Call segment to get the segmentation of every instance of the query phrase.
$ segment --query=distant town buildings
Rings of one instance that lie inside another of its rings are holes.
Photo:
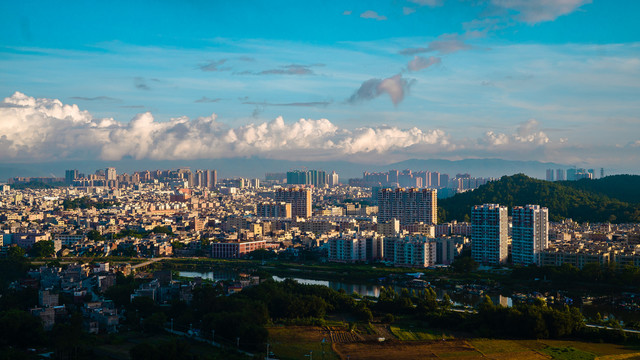
[[[375,173],[364,172],[362,179],[349,179],[349,185],[353,186],[370,187],[375,191],[382,188],[396,188],[400,187],[411,188],[421,188],[438,189],[438,197],[443,198],[449,197],[461,192],[472,190],[495,179],[492,178],[477,178],[473,177],[469,174],[457,174],[451,179],[449,175],[434,171],[422,171],[414,172],[408,169],[403,171],[393,170]]]
[[[554,169],[546,169],[546,181],[575,181],[583,179],[596,179],[596,174],[594,169],[575,168],[571,168],[567,169],[556,169],[554,178]],[[604,177],[604,169],[601,168],[600,173],[600,178]]]

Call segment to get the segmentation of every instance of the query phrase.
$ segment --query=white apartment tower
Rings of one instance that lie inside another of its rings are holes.
[[[378,222],[386,222],[394,219],[398,219],[402,225],[407,225],[422,222],[429,225],[435,225],[437,222],[437,190],[433,189],[420,189],[412,188],[410,189],[398,188],[396,189],[380,189],[377,194],[378,204],[379,209],[378,218]]]
[[[109,167],[105,169],[105,180],[108,181],[113,181],[117,180],[117,177],[116,168],[112,167]]]
[[[330,187],[334,187],[339,185],[339,175],[334,171],[332,171],[332,173],[327,175],[328,179],[328,181],[327,182]]]
[[[476,262],[485,264],[494,265],[502,264],[507,260],[508,254],[508,211],[506,206],[501,206],[498,204],[485,204],[483,205],[475,205],[472,209],[472,213],[471,217],[472,223],[472,257]]]
[[[542,251],[548,247],[548,209],[538,205],[514,206],[512,213],[512,260],[513,264],[527,265],[532,264],[540,265],[540,255]]]

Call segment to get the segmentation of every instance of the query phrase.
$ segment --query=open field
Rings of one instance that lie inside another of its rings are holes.
[[[440,332],[432,330],[399,326],[390,326],[390,331],[400,340],[409,341],[432,340],[453,339],[453,336],[444,332]]]
[[[528,360],[556,359],[603,360],[640,359],[640,348],[627,347],[622,345],[564,340],[547,340],[453,339],[441,340],[442,334],[431,333],[427,330],[414,328],[410,329],[401,324],[388,327],[397,338],[388,337],[382,342],[377,341],[374,334],[363,334],[359,336],[349,332],[344,328],[336,326],[326,327],[305,326],[273,327],[269,328],[270,343],[274,353],[280,359],[302,359],[312,351],[314,357],[322,358],[322,348],[321,341],[325,339],[325,359],[378,359],[382,360],[395,359],[403,360],[418,359],[486,359],[505,360],[509,359]],[[378,324],[373,324],[371,328],[380,331]],[[436,340],[423,340],[419,338],[436,337]]]
[[[329,331],[320,327],[306,326],[290,326],[286,327],[268,327],[271,350],[278,359],[286,360],[291,359],[303,359],[311,352],[316,359],[337,360],[341,358],[332,350],[330,335]],[[323,351],[322,340],[325,339],[324,351],[325,353],[323,358]]]
[[[398,360],[447,358],[452,359],[482,359],[483,355],[467,342],[463,340],[431,341],[409,341],[389,340],[382,342],[375,342],[335,344],[336,351],[344,360],[348,357],[353,360],[361,359],[384,360],[391,359]]]
[[[127,360],[131,359],[130,350],[138,344],[147,343],[156,346],[164,342],[177,340],[186,342],[188,345],[188,353],[195,356],[209,356],[215,358],[222,358],[232,360],[245,360],[251,358],[234,350],[236,349],[223,349],[190,339],[166,334],[159,334],[153,335],[130,332],[119,335],[120,340],[114,343],[95,346],[93,350],[96,355],[118,360]]]

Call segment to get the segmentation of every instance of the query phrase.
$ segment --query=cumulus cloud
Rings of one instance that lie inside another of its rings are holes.
[[[528,0],[491,0],[491,5],[497,9],[511,12],[515,12],[515,19],[531,24],[534,24],[547,21],[552,21],[561,16],[569,14],[575,11],[585,4],[591,3],[591,0],[538,0],[534,1]]]
[[[436,156],[445,158],[463,155],[486,156],[530,155],[565,146],[563,141],[552,142],[540,128],[539,122],[533,119],[523,122],[510,134],[488,131],[481,139],[455,139],[440,129],[401,128],[394,126],[363,127],[354,129],[342,128],[326,119],[303,119],[286,123],[282,117],[266,122],[259,122],[233,127],[218,121],[216,115],[194,118],[180,117],[158,122],[150,112],[140,113],[127,123],[106,119],[94,118],[89,112],[79,109],[77,105],[67,105],[55,99],[37,99],[17,92],[0,103],[0,158],[12,161],[45,161],[99,159],[116,161],[124,158],[162,160],[195,159],[209,159],[254,156],[277,159],[301,160],[318,159],[330,160],[347,158],[374,161],[391,157],[413,157]],[[375,89],[392,93],[397,85],[388,85],[398,81],[397,77],[376,81]],[[305,106],[295,103],[280,106]],[[628,147],[638,146],[637,142]]]
[[[550,142],[549,138],[544,132],[540,130],[540,125],[538,121],[534,119],[530,119],[518,125],[516,133],[509,135],[502,133],[496,133],[492,131],[489,131],[485,133],[484,137],[479,140],[479,143],[490,146],[525,145],[542,146]]]
[[[182,159],[219,158],[245,156],[263,156],[276,158],[315,156],[312,154],[324,154],[330,159],[352,154],[384,153],[396,149],[404,149],[419,145],[427,146],[448,144],[448,137],[440,130],[403,129],[388,126],[359,128],[354,130],[343,129],[326,119],[301,119],[293,123],[285,123],[283,118],[279,117],[272,121],[233,127],[218,122],[215,114],[194,119],[179,117],[163,122],[158,121],[148,112],[136,115],[129,123],[123,123],[110,119],[98,119],[74,105],[66,105],[55,99],[36,99],[17,92],[1,102],[15,107],[0,107],[0,155],[3,159],[36,160],[52,160],[97,158],[116,161],[124,158],[145,159]]]
[[[404,79],[400,73],[396,75],[385,79],[372,78],[362,83],[359,89],[355,91],[347,101],[353,104],[373,99],[385,93],[389,95],[394,105],[398,105],[409,91],[414,82],[413,79]]]
[[[418,56],[414,56],[414,57],[408,64],[408,69],[413,72],[419,71],[423,69],[427,68],[433,65],[441,63],[441,58],[432,56],[426,58]]]
[[[387,17],[382,15],[380,15],[376,12],[371,10],[367,10],[360,15],[361,18],[370,19],[374,19],[378,21],[382,21],[387,20]]]
[[[16,92],[10,97],[4,99],[0,108],[0,158],[30,161],[41,159],[67,159],[95,155],[99,150],[94,146],[105,142],[107,134],[104,130],[115,124],[114,119],[94,119],[89,112],[80,110],[77,105],[66,105],[58,100],[50,99],[38,99]]]

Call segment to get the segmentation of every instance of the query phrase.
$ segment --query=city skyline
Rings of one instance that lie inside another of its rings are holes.
[[[50,4],[0,3],[0,99],[0,156],[5,164],[98,159],[102,161],[212,159],[247,157],[302,161],[349,161],[383,165],[409,159],[437,159],[494,158],[541,161],[598,168],[616,168],[635,173],[640,166],[640,122],[638,118],[640,91],[640,32],[634,18],[638,5],[629,1],[573,0],[528,2],[523,0],[451,1],[393,1],[321,3],[259,2],[249,5],[197,2],[181,3],[116,2],[108,6],[71,1],[60,7]]]

